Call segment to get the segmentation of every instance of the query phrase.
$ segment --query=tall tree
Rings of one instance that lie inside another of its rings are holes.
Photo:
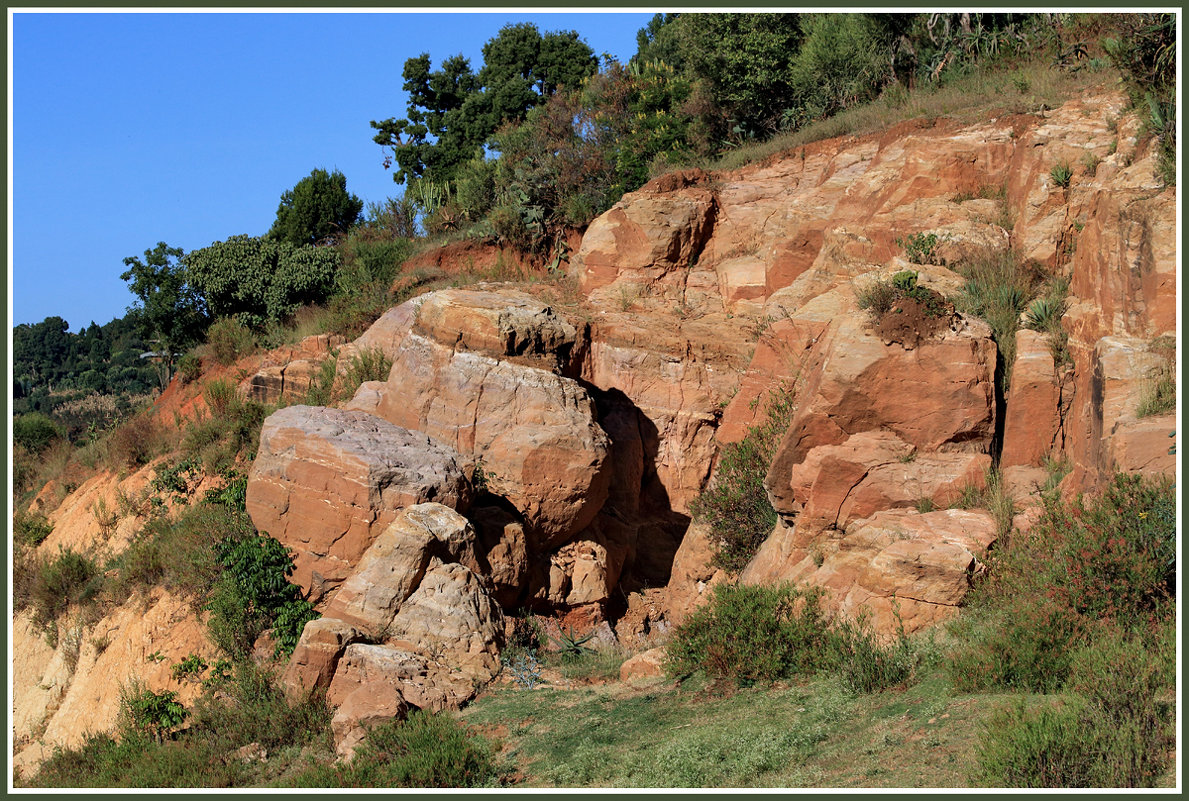
[[[155,349],[161,354],[167,381],[176,355],[200,340],[210,320],[204,299],[200,292],[189,283],[186,269],[182,261],[184,254],[182,249],[168,246],[165,242],[159,242],[155,247],[144,252],[144,260],[134,256],[126,257],[123,262],[128,269],[121,275],[121,279],[130,283],[130,289],[139,300],[128,308],[129,314],[135,319],[142,336],[158,345]]]
[[[364,203],[356,196],[347,192],[345,175],[336,169],[332,174],[318,167],[293,187],[282,194],[275,221],[269,233],[273,239],[288,242],[296,246],[311,245],[330,239],[343,236],[358,219]]]
[[[502,125],[523,122],[528,111],[563,87],[576,88],[598,69],[598,59],[575,31],[541,33],[532,22],[506,26],[483,46],[484,64],[477,74],[472,69],[468,60],[459,55],[446,59],[439,70],[432,71],[429,53],[405,61],[403,89],[409,94],[408,117],[370,122],[378,132],[373,141],[391,150],[397,167],[394,178],[400,184],[419,177],[439,182],[452,179],[462,166],[483,153],[483,146]]]

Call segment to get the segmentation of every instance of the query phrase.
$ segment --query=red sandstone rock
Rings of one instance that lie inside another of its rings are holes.
[[[274,536],[295,554],[294,581],[308,589],[324,581],[327,590],[341,582],[378,535],[402,508],[431,500],[457,508],[466,508],[472,495],[457,453],[421,433],[409,431],[365,413],[295,405],[278,411],[265,420],[256,459],[249,474],[246,508],[258,530]]]

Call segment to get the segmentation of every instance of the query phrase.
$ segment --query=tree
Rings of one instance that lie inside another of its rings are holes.
[[[281,321],[302,305],[326,301],[333,290],[335,274],[340,264],[338,249],[308,246],[296,247],[288,242],[242,234],[189,253],[185,260],[189,278],[202,294],[213,317],[233,316],[245,325],[260,326],[269,321]]]
[[[296,246],[316,244],[330,238],[342,237],[358,219],[364,203],[356,196],[347,192],[345,175],[336,169],[332,174],[318,167],[293,187],[282,194],[275,221],[269,233],[270,238],[288,242]]]
[[[182,249],[169,247],[165,242],[159,242],[155,248],[144,252],[144,261],[131,255],[123,260],[128,269],[121,275],[121,279],[130,283],[130,289],[139,300],[127,309],[145,338],[158,344],[157,351],[162,354],[162,362],[166,368],[166,381],[171,371],[175,356],[200,340],[211,320],[203,297],[189,281],[183,261],[184,253]]]
[[[504,125],[523,121],[529,111],[564,86],[575,89],[598,69],[598,59],[575,31],[540,33],[532,22],[506,26],[483,46],[484,65],[477,74],[460,54],[444,60],[440,69],[432,72],[429,53],[405,61],[403,89],[409,94],[408,117],[370,123],[378,131],[373,141],[390,150],[398,168],[393,179],[400,184],[419,177],[432,181],[451,181],[462,166],[481,155],[489,138]]]

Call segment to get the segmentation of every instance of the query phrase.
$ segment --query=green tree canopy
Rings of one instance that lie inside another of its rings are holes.
[[[340,263],[339,250],[330,247],[295,246],[289,242],[245,235],[237,235],[190,253],[185,257],[189,278],[205,298],[211,315],[216,317],[233,316],[246,325],[259,326],[266,322],[283,320],[301,305],[326,301],[333,289],[334,277]]]
[[[275,221],[269,233],[271,238],[291,243],[296,246],[317,244],[327,239],[343,236],[358,219],[364,203],[356,196],[347,192],[345,175],[337,170],[329,174],[325,169],[318,168],[282,194]]]
[[[403,88],[409,95],[406,118],[370,122],[378,132],[373,141],[391,150],[397,167],[393,179],[400,184],[419,177],[434,181],[452,180],[460,167],[483,153],[483,146],[502,125],[523,121],[528,111],[563,86],[576,88],[599,68],[594,52],[572,31],[541,34],[533,23],[507,25],[483,47],[484,64],[477,74],[461,54],[446,59],[438,70],[432,70],[429,53],[405,61]]]
[[[204,300],[197,290],[189,283],[183,261],[183,249],[171,247],[160,241],[155,247],[144,252],[144,260],[131,256],[124,259],[127,269],[120,278],[130,283],[130,289],[139,300],[128,309],[144,339],[158,342],[157,350],[165,354],[165,364],[172,365],[175,352],[183,351],[200,340],[210,320]]]

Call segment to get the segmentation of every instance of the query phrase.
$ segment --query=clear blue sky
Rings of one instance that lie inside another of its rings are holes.
[[[14,13],[11,52],[11,324],[34,323],[54,314],[66,318],[72,331],[121,316],[134,298],[120,279],[125,256],[140,256],[160,240],[187,252],[240,233],[260,236],[271,226],[281,194],[317,167],[344,172],[349,190],[370,203],[398,194],[368,121],[405,116],[407,98],[401,89],[404,60],[428,51],[434,64],[461,52],[478,70],[483,46],[504,24],[532,20],[542,32],[576,29],[596,54],[608,53],[624,60],[636,53],[635,35],[652,13],[389,13],[331,14],[286,12],[245,14],[153,13]]]

